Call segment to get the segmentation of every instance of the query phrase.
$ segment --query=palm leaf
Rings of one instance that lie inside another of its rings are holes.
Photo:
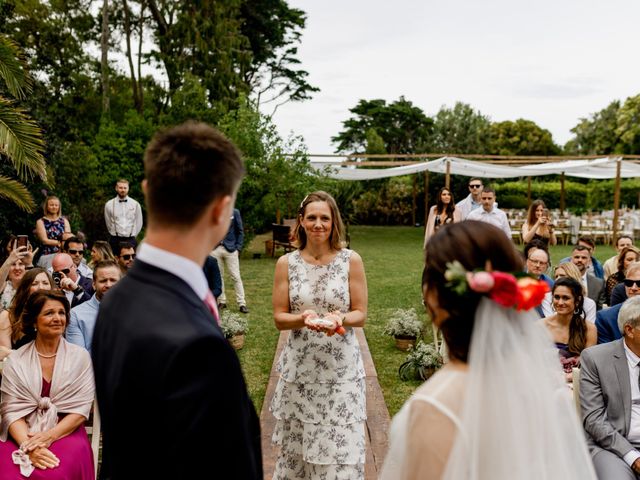
[[[33,212],[35,207],[35,203],[31,194],[23,184],[17,181],[4,176],[0,176],[0,197],[13,203],[21,209],[29,213]]]
[[[21,60],[21,53],[19,47],[11,40],[4,35],[0,35],[0,77],[5,83],[10,94],[16,98],[21,99],[25,98],[26,94],[31,91],[31,81],[25,70],[24,64]]]
[[[44,143],[41,130],[35,122],[27,115],[25,110],[18,107],[12,102],[0,96],[0,154],[6,155],[13,164],[20,178],[24,180],[37,176],[46,182],[47,178],[45,160],[43,155],[44,149]]]

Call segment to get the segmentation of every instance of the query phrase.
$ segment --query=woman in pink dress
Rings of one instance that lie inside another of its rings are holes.
[[[62,292],[42,290],[34,293],[30,296],[21,317],[24,330],[36,331],[35,339],[9,355],[3,370],[0,401],[0,480],[19,479],[23,478],[57,480],[65,479],[86,480],[94,478],[93,457],[89,441],[83,425],[90,413],[94,397],[94,384],[91,360],[87,351],[66,341],[63,336],[69,317],[69,304]]]

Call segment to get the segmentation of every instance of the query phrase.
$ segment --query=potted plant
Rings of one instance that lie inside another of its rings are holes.
[[[227,338],[230,344],[237,350],[241,349],[244,344],[246,330],[247,332],[248,323],[247,319],[242,316],[238,313],[233,313],[226,311],[222,315],[220,325],[225,338]]]
[[[417,379],[426,380],[437,370],[443,365],[443,359],[433,344],[428,344],[420,341],[410,352],[405,361],[399,368],[399,375],[402,380]]]
[[[417,339],[422,333],[424,327],[423,322],[419,319],[415,309],[398,309],[393,311],[386,325],[384,332],[386,334],[392,336],[396,339],[396,347],[405,351],[415,344]]]

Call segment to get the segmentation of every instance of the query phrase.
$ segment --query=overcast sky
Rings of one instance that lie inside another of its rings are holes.
[[[286,137],[292,132],[303,136],[310,153],[334,153],[335,147],[329,139],[339,132],[352,107],[361,99],[381,98],[390,103],[403,95],[431,117],[444,105],[451,107],[457,101],[465,102],[494,121],[528,119],[551,131],[555,142],[564,145],[579,119],[603,108],[615,99],[623,99],[640,93],[640,0],[542,0],[532,1],[504,0],[450,0],[435,2],[431,0],[288,0],[290,5],[304,10],[308,16],[299,51],[302,67],[309,72],[309,82],[322,90],[309,101],[287,104],[277,109],[274,120],[281,134]]]

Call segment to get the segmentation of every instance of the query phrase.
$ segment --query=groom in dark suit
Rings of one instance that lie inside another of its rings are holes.
[[[585,349],[581,354],[580,399],[583,423],[595,469],[599,479],[615,480],[622,479],[636,480],[640,478],[640,387],[639,383],[640,367],[640,295],[626,301],[620,310],[618,317],[619,330],[623,332],[623,338],[618,340]]]
[[[236,147],[216,130],[202,123],[189,122],[157,134],[148,146],[144,156],[145,178],[143,185],[148,215],[148,226],[144,243],[140,246],[136,262],[126,277],[107,294],[101,304],[92,346],[97,396],[103,427],[102,479],[156,479],[205,478],[262,479],[259,421],[248,395],[238,359],[219,328],[216,303],[209,289],[202,267],[209,253],[226,235],[244,168]]]

